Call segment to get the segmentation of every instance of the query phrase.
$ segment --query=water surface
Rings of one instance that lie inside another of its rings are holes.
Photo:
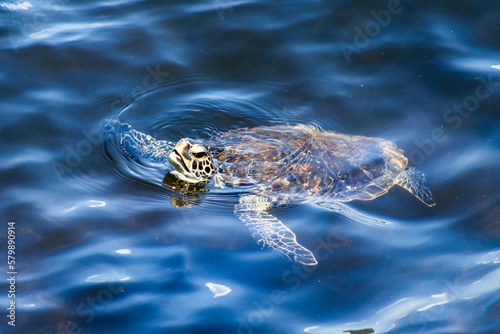
[[[444,1],[431,3],[416,1],[296,1],[273,3],[261,1],[83,1],[50,0],[37,2],[18,1],[0,2],[1,72],[0,177],[2,185],[0,245],[3,256],[7,257],[7,222],[16,222],[16,327],[8,325],[6,316],[0,323],[1,333],[337,333],[365,329],[365,333],[497,333],[500,329],[500,226],[499,167],[500,37],[496,2]],[[174,142],[183,137],[202,139],[241,127],[282,124],[310,124],[325,130],[383,138],[396,142],[413,164],[425,173],[437,204],[430,209],[399,187],[372,201],[346,203],[350,209],[386,223],[372,224],[340,215],[326,206],[292,205],[272,210],[294,232],[301,243],[314,252],[320,264],[312,268],[296,265],[270,251],[261,250],[233,213],[238,193],[206,193],[196,197],[177,193],[163,184],[166,167],[138,163],[107,147],[103,127],[108,119],[118,119],[154,137]],[[6,315],[8,284],[2,279],[0,301]],[[8,276],[5,261],[1,277]]]

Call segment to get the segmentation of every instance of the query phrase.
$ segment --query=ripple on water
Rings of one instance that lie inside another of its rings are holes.
[[[496,83],[488,97],[452,115],[454,104],[472,103],[482,79],[498,82],[498,19],[493,1],[442,1],[432,6],[415,0],[400,3],[404,10],[368,39],[356,38],[357,31],[377,27],[374,15],[387,9],[388,2],[336,1],[294,1],[284,4],[262,1],[230,1],[166,2],[142,0],[36,2],[20,0],[1,3],[2,58],[0,144],[3,218],[16,221],[18,259],[17,330],[23,333],[167,333],[326,333],[337,332],[402,334],[473,333],[494,334],[500,329],[499,308],[500,221],[498,157],[499,147],[498,96]],[[397,188],[370,202],[348,202],[342,216],[330,205],[292,205],[272,209],[272,213],[293,231],[299,241],[314,252],[320,264],[304,269],[257,245],[246,227],[233,214],[239,195],[232,190],[185,188],[164,178],[170,167],[133,160],[122,154],[117,145],[90,139],[84,134],[100,130],[99,121],[116,119],[156,138],[176,142],[181,136],[203,139],[240,127],[303,123],[338,132],[381,137],[394,141],[427,177],[437,205],[429,209],[404,190]],[[231,292],[215,298],[207,284]],[[343,51],[345,44],[356,47],[349,59]],[[69,164],[69,150],[84,152]],[[437,142],[432,133],[442,130],[446,139]],[[55,161],[69,167],[63,170],[54,168]],[[6,280],[0,290],[8,292]],[[81,151],[88,142],[92,149]]]

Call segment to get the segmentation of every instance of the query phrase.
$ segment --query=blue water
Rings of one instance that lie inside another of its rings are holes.
[[[0,275],[1,333],[344,333],[472,333],[500,333],[500,79],[500,18],[497,1],[292,1],[284,2],[220,0],[186,1],[119,0],[113,1],[0,1],[0,115],[0,180],[2,187],[0,206]],[[281,124],[311,124],[325,130],[386,138],[404,149],[411,163],[425,173],[437,205],[429,209],[400,187],[372,201],[346,203],[355,212],[386,222],[380,225],[361,222],[316,205],[292,205],[272,210],[314,254],[320,263],[314,267],[302,267],[258,246],[233,213],[238,194],[181,194],[162,184],[166,168],[138,163],[105,146],[103,127],[108,119],[119,119],[154,137],[175,142],[182,137],[205,138],[240,127]],[[8,324],[9,292],[7,258],[8,224],[15,221],[16,235],[15,327]],[[225,294],[216,297],[206,284],[217,284]]]

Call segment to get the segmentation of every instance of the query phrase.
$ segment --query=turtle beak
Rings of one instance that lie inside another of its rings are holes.
[[[191,183],[197,183],[201,181],[197,176],[193,174],[191,170],[188,166],[190,166],[189,154],[189,150],[191,145],[188,139],[181,139],[176,145],[174,149],[169,156],[169,162],[175,167],[175,171],[170,172],[178,178]]]
[[[170,154],[168,159],[171,164],[176,168],[176,170],[185,175],[191,174],[190,173],[181,155],[175,148]]]

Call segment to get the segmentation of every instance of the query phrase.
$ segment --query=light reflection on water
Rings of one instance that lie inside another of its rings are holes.
[[[498,93],[499,72],[495,52],[499,45],[493,2],[470,3],[445,1],[432,7],[420,2],[401,3],[404,9],[347,60],[339,46],[343,42],[353,45],[357,27],[364,29],[375,13],[387,8],[387,1],[367,3],[341,1],[333,3],[293,1],[285,6],[262,2],[231,2],[207,1],[196,4],[125,0],[112,2],[17,2],[2,4],[2,100],[1,147],[2,218],[16,221],[18,258],[17,329],[0,322],[1,333],[139,333],[342,333],[470,333],[493,334],[499,331],[500,199]],[[233,213],[239,194],[233,190],[179,188],[165,177],[170,167],[159,164],[146,165],[128,158],[107,143],[102,127],[109,119],[119,119],[156,138],[174,142],[183,137],[205,139],[235,128],[281,124],[311,124],[325,130],[385,138],[395,142],[427,177],[437,205],[429,209],[402,189],[394,189],[372,201],[348,202],[342,208],[331,203],[291,205],[272,210],[321,261],[313,269],[295,265],[259,247]],[[469,109],[453,112],[454,105],[469,105]],[[1,283],[1,291],[8,291],[7,283]]]

